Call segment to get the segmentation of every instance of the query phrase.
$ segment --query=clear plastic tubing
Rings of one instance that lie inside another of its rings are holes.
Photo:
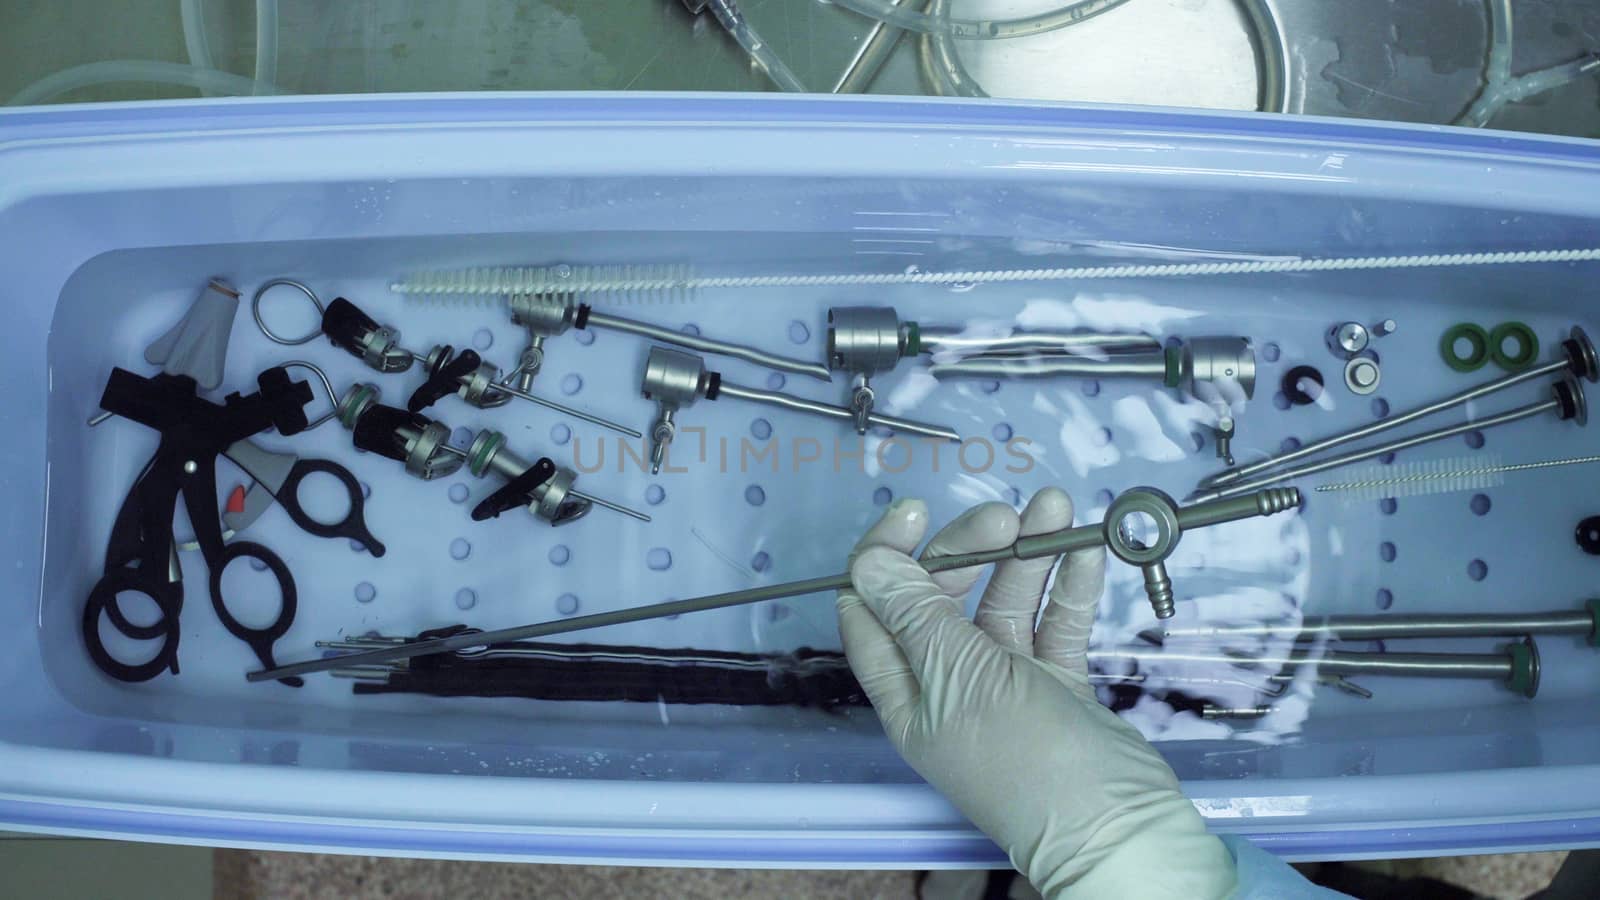
[[[176,63],[146,60],[110,60],[76,66],[47,76],[21,90],[5,103],[13,106],[39,104],[76,89],[107,83],[136,82],[167,84],[190,87],[219,94],[234,95],[257,93],[258,83],[253,79],[213,69],[207,69]],[[276,93],[275,87],[264,85],[263,93]]]
[[[186,53],[191,66],[204,69],[215,69],[205,34],[202,6],[203,0],[180,0],[180,13]]]
[[[6,101],[6,105],[17,106],[44,103],[70,91],[102,84],[132,82],[156,83],[195,88],[205,95],[269,95],[279,93],[275,85],[278,48],[278,10],[276,0],[256,0],[256,45],[255,78],[249,78],[216,69],[205,34],[201,0],[180,0],[180,11],[185,47],[191,65],[151,60],[111,60],[89,63],[53,73],[27,86]]]
[[[1600,56],[1589,54],[1573,61],[1516,77],[1511,74],[1513,39],[1513,11],[1510,0],[1489,0],[1489,41],[1483,89],[1455,124],[1482,128],[1507,103],[1516,102],[1552,89],[1592,73],[1600,73]]]
[[[968,37],[941,24],[954,21],[949,14],[951,0],[930,0],[926,15],[936,23],[923,37],[919,47],[919,66],[924,81],[939,95],[981,98],[989,96],[964,65],[954,44],[954,37]],[[1287,105],[1287,59],[1277,22],[1263,0],[1237,0],[1251,37],[1257,68],[1257,111],[1282,113]],[[1120,5],[1127,0],[1110,0],[1098,9],[1066,24],[1073,24]],[[842,5],[851,5],[850,0],[835,0]]]
[[[905,30],[923,33],[942,32],[959,39],[1006,39],[1043,33],[1072,25],[1120,5],[1127,0],[1078,0],[1055,9],[1028,16],[1008,19],[991,19],[943,18],[925,11],[896,5],[885,0],[831,0],[837,5]]]
[[[277,0],[255,0],[256,29],[254,78],[257,83],[250,92],[257,95],[276,93],[272,86],[276,79],[278,44],[278,11]],[[216,69],[206,36],[203,12],[203,0],[180,0],[180,12],[186,53],[192,66],[205,69]],[[202,88],[202,93],[208,95],[218,92]]]
[[[744,49],[753,63],[759,67],[781,91],[806,94],[807,88],[800,80],[747,23],[733,0],[712,0],[710,8],[720,24]]]
[[[278,9],[277,0],[256,0],[256,22],[255,95],[276,93],[275,83],[277,75],[278,51]]]

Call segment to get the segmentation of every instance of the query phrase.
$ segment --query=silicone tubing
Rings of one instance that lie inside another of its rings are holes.
[[[47,102],[72,90],[101,84],[125,82],[140,82],[178,85],[226,95],[247,95],[257,93],[259,83],[254,79],[216,70],[162,61],[140,60],[110,60],[81,65],[54,73],[24,88],[5,102],[9,106],[32,105]],[[278,90],[270,85],[261,85],[260,93],[275,94]]]
[[[1126,0],[1078,0],[1055,9],[1028,16],[1009,19],[992,19],[942,18],[922,10],[898,6],[882,0],[833,0],[837,5],[905,30],[922,33],[942,31],[960,39],[1005,39],[1043,33],[1072,25],[1121,5]]]

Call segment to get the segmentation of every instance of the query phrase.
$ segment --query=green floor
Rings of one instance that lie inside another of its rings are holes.
[[[278,0],[278,88],[289,93],[521,90],[667,90],[768,91],[773,87],[707,13],[693,17],[680,0],[482,0],[472,3],[440,3],[433,0]],[[1286,37],[1290,112],[1433,123],[1452,123],[1482,87],[1489,30],[1486,0],[1341,0],[1336,4],[1265,0]],[[1132,0],[1075,27],[1018,40],[957,42],[957,50],[980,83],[1003,95],[1090,101],[1237,106],[1217,99],[1219,89],[1242,73],[1247,86],[1257,70],[1237,0]],[[178,0],[12,0],[0,4],[0,102],[48,74],[87,63],[130,59],[188,63]],[[871,21],[827,0],[739,0],[745,18],[812,92],[830,91],[870,30]],[[1526,73],[1600,53],[1600,4],[1587,0],[1516,2],[1512,74]],[[1490,123],[1497,128],[1600,137],[1600,72],[1506,107]],[[216,68],[248,76],[255,68],[255,0],[200,0],[204,29]],[[924,94],[915,39],[902,39],[870,90],[884,94]],[[111,84],[76,90],[57,98],[60,102],[197,96],[195,90],[146,84]],[[991,9],[1035,12],[1059,0],[951,0],[957,13]]]

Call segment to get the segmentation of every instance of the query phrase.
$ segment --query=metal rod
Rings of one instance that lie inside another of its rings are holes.
[[[722,381],[718,394],[807,413],[854,422],[854,415],[849,409],[793,396],[787,394],[746,387]],[[896,431],[906,432],[954,442],[961,442],[959,434],[945,427],[920,423],[898,417],[873,412],[867,418],[868,424],[884,426]]]
[[[876,20],[854,56],[831,89],[832,94],[866,93],[872,81],[890,56],[901,36],[903,30],[889,25],[881,19]],[[890,0],[895,6],[903,6],[910,4],[916,8],[926,7],[926,2],[919,3],[915,0]]]
[[[1516,669],[1510,653],[1478,654],[1452,653],[1385,653],[1297,648],[1284,652],[1242,655],[1213,651],[1189,651],[1155,647],[1120,646],[1115,648],[1088,651],[1087,660],[1094,664],[1136,663],[1142,665],[1153,663],[1190,663],[1212,665],[1246,665],[1274,669],[1314,665],[1320,675],[1375,675],[1509,680]]]
[[[642,438],[642,433],[629,427],[537,396],[506,384],[495,382],[493,389],[545,407],[596,425],[610,429],[634,438]]]
[[[1116,354],[1159,352],[1162,346],[1154,337],[1141,333],[1052,332],[1019,330],[1004,334],[987,335],[958,326],[921,325],[919,330],[922,352],[933,354],[947,353],[965,357],[1017,356],[1022,355],[1054,356],[1065,355],[1097,360]]]
[[[1325,640],[1382,640],[1391,639],[1505,637],[1528,635],[1576,635],[1596,637],[1600,601],[1592,601],[1586,610],[1500,614],[1372,615],[1309,617],[1299,623],[1249,623],[1187,626],[1166,629],[1151,634],[1167,639],[1288,638],[1301,642]]]
[[[1275,455],[1244,466],[1215,473],[1199,483],[1202,488],[1230,485],[1241,481],[1256,473],[1290,463],[1329,448],[1365,438],[1404,425],[1422,418],[1531,380],[1568,370],[1571,364],[1569,360],[1562,359],[1506,376],[1458,393],[1439,401],[1396,414],[1368,425],[1312,442],[1291,451]]]
[[[634,510],[575,489],[569,489],[568,494],[591,503],[634,518],[644,522],[652,521],[650,516]]]
[[[634,510],[575,489],[569,489],[567,493],[572,496],[631,517],[644,522],[652,522],[650,516]],[[440,449],[453,456],[463,459],[468,459],[468,451],[448,444],[441,444]]]
[[[927,370],[936,378],[959,377],[1014,378],[1068,376],[1165,378],[1168,368],[1164,353],[1116,355],[1105,359],[1064,357],[1060,356],[972,357],[951,362],[930,364]]]
[[[740,345],[714,340],[628,319],[591,311],[588,317],[588,325],[616,330],[708,353],[739,359],[772,369],[815,378],[824,381],[832,380],[828,369],[821,363],[807,362],[780,356]]]
[[[1234,707],[1223,707],[1210,704],[1206,704],[1202,709],[1202,718],[1206,720],[1237,719],[1256,719],[1263,718],[1275,711],[1276,707],[1268,706]]]
[[[503,629],[452,636],[365,651],[334,658],[302,661],[246,674],[249,681],[256,682],[341,667],[417,657],[486,644],[524,640],[646,620],[836,590],[851,585],[849,572],[819,577]],[[1106,523],[1095,523],[1024,538],[1004,548],[926,559],[919,564],[930,573],[983,565],[1009,559],[1029,559],[1058,556],[1103,544],[1106,540]],[[1180,530],[1270,514],[1298,505],[1301,495],[1293,488],[1264,491],[1252,496],[1213,501],[1179,508],[1177,516]]]
[[[497,380],[493,385],[493,389],[593,424],[613,430],[633,438],[642,438],[642,433],[629,427],[537,396]],[[429,360],[427,356],[408,350],[404,350],[417,362],[427,366]],[[459,381],[464,384],[469,376],[463,376]]]
[[[1434,430],[1366,449],[1354,451],[1317,462],[1275,471],[1242,483],[1230,482],[1224,487],[1198,491],[1189,498],[1196,501],[1222,498],[1251,492],[1272,484],[1316,473],[1435,441],[1528,418],[1553,409],[1559,411],[1562,407],[1561,400],[1551,399],[1476,421]]]
[[[380,667],[350,667],[348,668],[335,668],[330,670],[330,674],[337,677],[368,681],[386,682],[392,670]]]

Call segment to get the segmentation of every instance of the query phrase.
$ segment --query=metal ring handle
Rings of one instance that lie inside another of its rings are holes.
[[[1177,517],[1178,507],[1171,497],[1154,488],[1142,487],[1128,490],[1115,499],[1105,512],[1104,523],[1105,541],[1112,554],[1127,564],[1142,566],[1156,564],[1169,557],[1181,536],[1182,530]],[[1123,531],[1124,520],[1136,514],[1148,515],[1157,532],[1153,541],[1146,546]]]
[[[338,413],[339,397],[326,373],[319,366],[303,360],[291,360],[279,364],[279,368],[301,367],[314,373],[323,384],[330,403],[330,410],[307,425],[303,431],[315,428],[335,418]]]
[[[309,287],[298,281],[286,278],[277,278],[268,281],[261,285],[252,297],[251,306],[253,318],[260,331],[270,340],[281,345],[291,346],[306,344],[322,334],[320,322],[325,309],[321,301]],[[304,294],[318,310],[319,327],[302,337],[291,339],[275,334],[266,324],[260,312],[260,301],[267,290],[280,285],[292,287]]]
[[[225,630],[248,645],[265,666],[273,667],[273,644],[289,630],[297,613],[297,588],[292,576],[283,560],[265,546],[247,541],[236,541],[226,545],[219,559],[210,567],[209,584],[213,609]],[[222,576],[228,565],[241,558],[250,558],[262,562],[277,582],[280,592],[280,605],[275,621],[263,628],[254,628],[243,624],[229,610],[222,592]],[[287,686],[300,687],[304,682],[298,677],[278,679]]]
[[[93,588],[85,605],[81,623],[82,635],[88,655],[100,670],[111,677],[123,682],[141,682],[151,680],[163,672],[178,673],[177,652],[180,633],[177,610],[172,604],[170,595],[163,597],[164,586],[159,587],[147,584],[132,570],[114,570],[101,579]],[[99,636],[99,619],[115,607],[117,593],[124,590],[147,593],[162,608],[163,618],[152,628],[160,630],[155,636],[162,640],[160,650],[148,661],[130,665],[112,657]],[[181,600],[181,587],[176,594]]]

